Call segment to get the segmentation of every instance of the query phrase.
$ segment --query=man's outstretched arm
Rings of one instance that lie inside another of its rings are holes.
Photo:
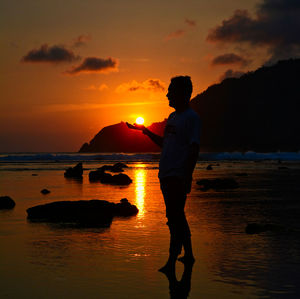
[[[163,145],[163,137],[160,136],[152,132],[143,125],[131,124],[127,122],[126,121],[127,126],[131,129],[139,130],[143,132],[143,134],[147,135],[151,140],[159,146],[162,147]]]
[[[160,136],[152,132],[148,129],[145,126],[142,131],[143,133],[144,134],[148,136],[151,140],[159,146],[162,147],[163,145],[163,137]]]

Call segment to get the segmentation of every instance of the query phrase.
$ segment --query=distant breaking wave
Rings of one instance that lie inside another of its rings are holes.
[[[139,154],[115,153],[94,154],[90,154],[66,153],[17,153],[13,154],[0,154],[0,162],[53,162],[57,162],[76,161],[80,162],[91,161],[144,161],[155,161],[159,160],[160,154],[156,153]]]
[[[12,163],[23,162],[32,162],[30,163],[39,162],[62,162],[69,161],[67,162],[76,161],[80,162],[97,161],[125,161],[123,162],[129,161],[158,162],[160,155],[159,153],[146,153],[141,154],[135,153],[131,154],[125,153],[107,153],[91,154],[83,153],[85,154],[73,153],[14,153],[12,154],[0,154],[0,162]],[[235,160],[238,161],[267,160],[300,161],[300,152],[287,152],[265,153],[248,152],[244,153],[238,152],[221,152],[219,153],[200,153],[199,157],[199,161],[231,161]]]
[[[239,161],[244,161],[267,160],[273,160],[300,161],[300,152],[287,152],[265,153],[258,153],[250,151],[245,153],[237,152],[231,152],[209,153],[200,153],[199,158],[199,160],[204,161],[208,161],[212,160],[221,161],[221,160],[226,161],[230,161],[234,160]]]

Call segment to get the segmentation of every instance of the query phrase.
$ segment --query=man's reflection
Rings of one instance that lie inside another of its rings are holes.
[[[173,299],[181,299],[188,298],[189,293],[191,288],[191,281],[193,264],[185,264],[184,267],[184,271],[183,273],[180,281],[178,281],[176,277],[175,268],[171,271],[165,272],[167,273],[161,272],[165,274],[169,281],[170,298]]]

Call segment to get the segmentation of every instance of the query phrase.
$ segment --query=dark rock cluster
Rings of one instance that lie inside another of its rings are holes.
[[[137,206],[130,204],[126,198],[123,198],[118,204],[102,200],[92,200],[86,201],[82,200],[78,201],[60,201],[32,207],[27,209],[28,219],[35,222],[42,222],[76,224],[83,227],[106,227],[110,226],[114,216],[122,216],[126,217],[136,215],[138,212]]]
[[[116,175],[112,175],[104,171],[119,172],[124,172],[123,168],[128,166],[124,164],[119,162],[111,166],[105,165],[98,169],[94,171],[90,171],[89,176],[89,180],[92,181],[96,182],[98,181],[104,184],[121,185],[128,185],[133,182],[132,181],[129,177],[128,175],[120,173]]]
[[[124,170],[123,168],[127,168],[129,167],[125,164],[120,162],[119,162],[115,163],[115,164],[111,166],[109,165],[105,165],[100,168],[104,170],[102,171],[108,171],[116,173],[121,172],[125,171]]]
[[[7,196],[0,196],[0,209],[10,209],[14,208],[15,204],[14,200],[11,197]]]
[[[64,174],[65,177],[68,178],[76,178],[81,179],[83,174],[83,170],[82,163],[78,163],[75,167],[71,167],[67,169],[66,170]]]

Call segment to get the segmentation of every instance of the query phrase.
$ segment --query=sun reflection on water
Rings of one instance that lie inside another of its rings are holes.
[[[137,168],[135,171],[135,183],[136,183],[135,187],[136,201],[136,205],[139,210],[138,217],[144,217],[145,210],[144,209],[144,203],[145,197],[146,191],[145,193],[146,177],[146,172],[144,168],[146,166],[145,165],[141,163],[134,166],[138,167]]]

